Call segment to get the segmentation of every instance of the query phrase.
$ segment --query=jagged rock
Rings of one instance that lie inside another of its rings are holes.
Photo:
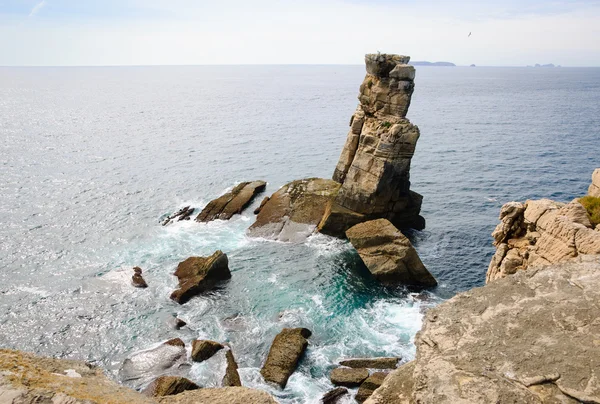
[[[374,277],[386,284],[403,284],[427,286],[434,286],[438,283],[422,263],[416,251],[407,238],[386,219],[379,219],[358,224],[349,229],[346,233],[347,237],[358,252],[361,258]]]
[[[337,387],[329,391],[322,396],[321,401],[322,404],[334,404],[338,402],[344,395],[348,394],[348,390],[345,388],[341,387]]]
[[[333,369],[330,375],[330,379],[332,383],[337,386],[351,387],[358,387],[369,377],[369,373],[367,369],[345,368],[341,367],[339,368]]]
[[[124,361],[119,371],[119,377],[122,382],[132,382],[137,386],[142,385],[167,372],[176,371],[180,365],[185,364],[187,355],[184,342],[181,339],[177,338],[165,342],[157,347],[135,353]]]
[[[134,274],[132,277],[132,283],[134,287],[141,288],[147,288],[148,286],[146,282],[142,276],[142,270],[141,268],[137,266],[133,268],[134,272]]]
[[[358,368],[381,369],[395,369],[400,359],[401,358],[395,357],[384,357],[380,358],[358,358],[348,359],[340,361],[340,365],[352,368]]]
[[[233,190],[208,203],[208,204],[195,219],[199,222],[208,222],[216,219],[227,220],[236,214],[240,214],[252,201],[256,195],[264,191],[266,187],[266,182],[262,181],[254,181],[252,182],[243,182],[234,187]]]
[[[319,232],[343,238],[346,230],[357,223],[380,218],[386,218],[399,228],[424,228],[425,224],[424,220],[419,214],[422,201],[422,196],[410,190],[409,170],[411,161],[420,133],[418,127],[410,123],[406,117],[414,87],[414,67],[406,64],[410,58],[406,56],[379,54],[368,54],[365,58],[367,74],[360,88],[359,99],[360,103],[350,122],[350,131],[333,175],[333,180],[341,184],[340,190],[327,208],[326,214],[319,225]]]
[[[267,202],[269,201],[270,197],[266,196],[261,202],[259,206],[255,209],[253,213],[256,215],[259,214],[262,209]]]
[[[152,397],[158,397],[178,394],[188,390],[195,390],[201,388],[198,385],[186,378],[174,376],[161,376],[153,381],[143,392],[146,395]]]
[[[192,349],[191,356],[193,361],[197,362],[201,362],[206,360],[210,358],[220,350],[224,348],[224,346],[218,342],[207,340],[192,340]]]
[[[243,387],[227,387],[225,388],[204,388],[193,391],[188,391],[172,396],[168,396],[158,399],[161,404],[278,404],[267,392]]]
[[[227,363],[225,376],[222,381],[222,387],[229,387],[242,386],[241,380],[238,371],[238,366],[236,361],[230,348],[226,352],[226,359]]]
[[[295,242],[302,241],[312,234],[323,217],[327,203],[331,200],[341,186],[334,181],[316,178],[297,180],[287,184],[274,193],[261,209],[254,224],[248,229],[248,235],[252,237],[259,237],[283,241],[290,241]]]
[[[217,283],[231,278],[231,274],[228,267],[228,258],[222,251],[218,250],[212,255],[208,257],[191,257],[179,263],[174,275],[178,277],[179,281],[179,289],[175,290],[171,295],[171,299],[181,304],[185,303],[195,296],[210,289],[214,288]]]
[[[176,218],[178,218],[178,221],[185,220],[189,220],[195,209],[190,207],[191,206],[187,206],[182,208],[176,212],[172,215],[168,216],[162,223],[163,227],[169,224]]]
[[[174,321],[174,328],[178,330],[187,325],[187,324],[185,321],[178,318],[175,318]]]
[[[598,169],[595,169],[592,175],[592,182],[589,187],[588,190],[588,195],[596,197],[600,197],[600,168],[596,168]]]
[[[282,388],[284,388],[289,378],[295,370],[308,345],[307,338],[311,337],[311,332],[305,328],[284,328],[275,338],[270,348],[267,359],[260,372],[266,381],[275,383]]]
[[[364,402],[368,398],[370,397],[375,390],[381,386],[388,374],[384,372],[377,372],[370,375],[360,386],[356,395],[355,396],[355,400],[360,403]]]
[[[372,404],[395,403],[450,404],[484,403],[600,403],[600,346],[598,339],[600,324],[597,303],[600,299],[600,255],[579,257],[569,262],[531,268],[460,294],[428,311],[415,341],[417,352],[415,361],[392,372],[366,403]]]

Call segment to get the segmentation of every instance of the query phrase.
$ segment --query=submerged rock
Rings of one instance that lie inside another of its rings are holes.
[[[386,219],[379,219],[358,224],[349,229],[346,233],[348,238],[373,276],[385,284],[401,284],[427,286],[434,286],[438,283],[422,263],[416,251],[407,238]]]
[[[195,209],[190,207],[191,206],[187,206],[182,208],[173,214],[167,217],[162,223],[163,227],[169,224],[176,218],[178,218],[178,221],[185,220],[189,220]]]
[[[418,127],[410,123],[406,117],[414,87],[415,67],[405,64],[411,59],[407,56],[380,54],[367,54],[365,58],[367,74],[360,88],[359,99],[360,103],[350,122],[350,131],[333,175],[333,180],[341,184],[339,191],[328,207],[325,216],[319,225],[319,232],[343,238],[346,230],[356,224],[373,219],[386,218],[399,228],[423,228],[425,224],[423,218],[419,215],[422,199],[421,195],[411,191],[409,176],[410,165],[420,133]]]
[[[308,178],[310,179],[297,180],[283,186],[268,199],[260,210],[255,222],[248,230],[248,235],[252,237],[259,237],[283,241],[299,242],[303,241],[312,234],[323,217],[327,203],[331,200],[341,186],[335,181],[317,178]]]
[[[180,394],[159,398],[160,404],[278,404],[267,392],[243,387],[227,387],[225,388],[204,388],[193,391],[187,391]]]
[[[348,359],[340,361],[340,365],[352,368],[358,368],[381,369],[395,369],[400,359],[401,358],[395,357],[385,357],[381,358],[356,358]]]
[[[331,390],[324,394],[321,399],[321,403],[324,404],[334,404],[338,402],[342,397],[348,394],[348,390],[347,389],[342,387],[338,387]]]
[[[311,332],[305,328],[284,328],[275,338],[269,351],[267,359],[260,372],[266,381],[275,383],[284,389],[289,378],[295,370],[308,345],[307,338],[311,337]]]
[[[226,351],[226,359],[227,363],[225,376],[222,381],[222,387],[229,387],[242,386],[241,380],[238,371],[238,365],[233,355],[231,348]]]
[[[600,197],[600,168],[596,168],[598,169],[595,169],[592,175],[592,182],[589,187],[588,190],[588,194],[589,196]]]
[[[187,325],[187,324],[184,320],[177,318],[175,318],[174,321],[174,328],[178,330]]]
[[[215,287],[217,283],[231,278],[231,274],[228,267],[228,258],[222,251],[218,250],[212,255],[208,257],[191,257],[179,263],[174,275],[178,277],[179,281],[179,289],[175,290],[171,295],[171,299],[181,304],[185,303],[195,296],[206,291],[210,290]]]
[[[481,403],[600,403],[600,379],[597,375],[600,368],[600,325],[597,303],[600,299],[600,255],[580,257],[569,262],[530,268],[458,295],[427,312],[421,330],[415,338],[417,353],[414,361],[393,371],[366,402],[370,404],[380,404],[398,402],[432,404]]]
[[[206,360],[210,358],[220,350],[224,348],[224,346],[218,342],[207,340],[192,340],[192,349],[191,356],[193,361],[197,362],[201,362]]]
[[[332,383],[337,386],[351,387],[358,387],[369,377],[369,373],[367,369],[345,368],[341,367],[339,368],[333,369],[330,375],[330,379]]]
[[[236,214],[240,214],[252,201],[256,195],[264,191],[266,187],[266,182],[262,181],[254,181],[252,182],[243,182],[234,187],[233,190],[208,203],[208,204],[195,219],[199,222],[208,222],[216,219],[227,220]]]
[[[375,390],[381,386],[388,374],[383,372],[377,372],[372,374],[361,384],[357,393],[355,396],[355,400],[360,403],[364,402],[364,401],[370,397]]]
[[[186,378],[174,376],[161,376],[153,381],[143,392],[146,395],[153,397],[157,397],[178,394],[188,390],[195,390],[200,388],[198,385]]]
[[[141,268],[137,266],[133,268],[134,272],[134,274],[132,277],[132,283],[134,287],[141,288],[147,288],[148,286],[146,282],[142,276],[142,270]]]

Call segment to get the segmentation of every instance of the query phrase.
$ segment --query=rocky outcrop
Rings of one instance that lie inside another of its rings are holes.
[[[397,366],[400,358],[394,357],[385,357],[381,358],[358,358],[348,359],[340,361],[340,365],[352,368],[358,368],[381,369],[395,369]]]
[[[411,160],[420,134],[419,129],[406,118],[414,87],[415,68],[407,64],[410,58],[406,56],[379,54],[368,54],[365,58],[367,74],[360,88],[358,108],[350,120],[350,131],[333,175],[333,180],[341,184],[340,190],[328,206],[325,216],[319,226],[319,231],[342,238],[347,229],[360,222],[380,218],[386,218],[399,228],[423,228],[425,224],[423,218],[419,215],[422,199],[420,195],[410,191],[409,173]]]
[[[134,287],[143,288],[147,288],[148,286],[146,282],[142,276],[142,270],[141,268],[137,266],[133,268],[134,274],[132,277],[132,284]]]
[[[0,350],[0,402],[10,404],[42,403],[65,404],[109,403],[118,404],[132,404],[155,403],[154,400],[117,384],[106,377],[102,369],[79,361],[45,358],[24,352],[8,350]]]
[[[153,380],[157,377],[166,373],[176,373],[180,366],[186,363],[187,356],[184,342],[181,339],[177,338],[165,342],[154,348],[135,353],[124,361],[119,371],[119,377],[121,381],[126,382],[135,386],[141,386]]]
[[[347,230],[346,235],[373,276],[385,284],[400,284],[426,286],[434,286],[438,283],[422,263],[416,251],[408,239],[387,219],[379,219],[358,224]]]
[[[229,348],[226,352],[226,370],[225,375],[222,381],[222,387],[229,387],[242,386],[241,380],[238,371],[238,365],[234,358],[232,350]]]
[[[212,255],[208,257],[191,257],[179,263],[174,275],[178,277],[179,281],[179,288],[172,293],[170,297],[175,301],[181,304],[185,303],[195,296],[211,289],[215,287],[218,282],[230,279],[231,275],[228,266],[228,258],[222,251],[218,250]]]
[[[193,361],[198,362],[202,362],[210,358],[220,350],[224,348],[224,346],[218,342],[207,340],[192,340],[192,349],[191,356]]]
[[[174,376],[161,376],[153,381],[143,392],[146,395],[152,397],[158,397],[178,394],[188,390],[195,390],[201,388],[198,385],[186,378]]]
[[[225,388],[205,388],[193,391],[187,391],[177,395],[164,397],[158,399],[161,404],[278,404],[267,392],[243,387],[227,387]]]
[[[173,214],[166,217],[162,223],[163,227],[169,224],[177,217],[178,221],[185,220],[190,220],[190,217],[193,213],[195,209],[189,206],[185,206]]]
[[[595,169],[592,175],[592,182],[590,185],[588,189],[588,195],[591,196],[596,197],[600,197],[600,168],[596,168],[598,169]]]
[[[330,375],[330,379],[331,383],[337,386],[350,387],[350,388],[359,386],[369,377],[369,373],[367,369],[347,368],[341,367],[333,369]]]
[[[218,219],[227,220],[236,214],[240,214],[253,200],[256,195],[264,191],[266,187],[266,182],[262,181],[254,181],[252,182],[243,182],[234,187],[231,191],[208,203],[208,204],[195,219],[199,222],[207,222]]]
[[[322,396],[321,401],[322,404],[334,404],[338,402],[342,399],[342,397],[348,394],[348,390],[347,389],[342,387],[338,387],[329,391]]]
[[[384,372],[377,372],[370,375],[360,386],[356,395],[355,396],[355,400],[360,403],[364,402],[364,401],[370,397],[375,390],[381,386],[388,374]]]
[[[600,254],[600,232],[594,230],[586,210],[577,199],[567,204],[555,202],[548,199],[529,200],[524,203],[516,202],[509,202],[502,207],[500,215],[500,222],[492,234],[497,249],[490,263],[487,273],[486,283],[528,268],[533,265],[546,265],[566,261],[583,254]]]
[[[284,389],[289,378],[295,370],[308,345],[307,338],[311,337],[311,332],[305,328],[284,328],[275,338],[271,346],[265,363],[260,372],[265,380],[276,384]]]
[[[579,256],[570,262],[541,266],[536,266],[456,296],[426,313],[422,330],[417,334],[415,341],[417,351],[416,360],[393,371],[366,402],[370,404],[401,403],[443,404],[482,403],[600,403],[600,344],[598,338],[600,334],[600,256]]]
[[[300,242],[313,233],[319,223],[322,219],[325,212],[326,205],[338,191],[340,184],[331,180],[315,178],[297,180],[285,185],[272,195],[264,204],[260,210],[255,222],[248,230],[248,235],[252,237],[259,237],[282,241]]]

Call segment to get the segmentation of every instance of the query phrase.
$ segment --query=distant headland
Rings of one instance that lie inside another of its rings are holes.
[[[419,61],[412,61],[408,64],[415,66],[438,66],[449,67],[453,67],[457,66],[453,63],[449,62],[442,62],[444,61],[439,62]]]

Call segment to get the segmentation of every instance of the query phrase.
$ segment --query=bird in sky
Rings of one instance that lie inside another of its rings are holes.
[[[468,37],[472,36],[471,35],[471,32],[469,32]]]

